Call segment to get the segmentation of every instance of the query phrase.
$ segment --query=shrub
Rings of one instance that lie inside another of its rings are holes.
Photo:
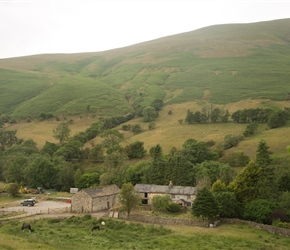
[[[171,205],[171,199],[168,194],[163,196],[159,195],[157,195],[152,198],[152,202],[153,210],[159,212],[166,212],[169,205],[170,203]]]
[[[170,203],[167,208],[166,208],[168,212],[173,213],[179,213],[181,210],[180,205],[175,203]]]
[[[8,188],[7,191],[7,193],[11,195],[12,197],[16,197],[18,195],[19,191],[19,185],[16,183],[11,183]]]
[[[290,224],[286,222],[281,222],[279,219],[274,221],[273,220],[272,225],[275,226],[283,228],[290,229]]]
[[[156,124],[154,122],[150,122],[148,125],[148,129],[150,130],[154,130],[152,129],[156,128]]]

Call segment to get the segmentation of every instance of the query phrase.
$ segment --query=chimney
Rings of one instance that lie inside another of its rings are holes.
[[[173,186],[172,180],[170,180],[169,187],[170,188],[174,187]]]

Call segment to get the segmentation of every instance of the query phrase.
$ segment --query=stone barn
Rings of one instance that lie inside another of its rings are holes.
[[[185,207],[190,207],[192,203],[192,202],[196,197],[196,188],[191,186],[174,186],[172,182],[171,181],[169,185],[165,185],[143,184],[136,184],[134,188],[140,195],[142,199],[142,203],[144,204],[151,205],[152,203],[152,198],[156,195],[169,195],[171,198],[172,202],[173,202]]]
[[[115,206],[118,202],[118,194],[120,190],[117,185],[110,185],[108,186],[101,187],[86,189],[84,189],[76,193],[71,199],[71,208],[72,212],[85,213],[91,213],[100,211],[107,210]]]

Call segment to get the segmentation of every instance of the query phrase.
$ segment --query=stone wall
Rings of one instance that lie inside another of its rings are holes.
[[[86,192],[80,191],[71,198],[71,202],[72,212],[82,213],[91,212],[92,208],[92,201],[91,197],[90,197],[85,193]]]
[[[250,221],[246,221],[237,219],[222,219],[222,222],[229,223],[244,223],[260,229],[265,230],[270,233],[272,234],[281,236],[290,238],[290,229],[287,229],[270,225],[267,225],[254,222]]]
[[[135,213],[131,214],[128,218],[126,213],[119,213],[119,217],[122,218],[126,218],[126,220],[137,221],[137,222],[164,225],[178,225],[195,226],[199,226],[206,227],[208,226],[207,221],[204,221],[196,219],[169,218],[156,216],[146,215]],[[290,238],[290,229],[287,229],[269,225],[261,224],[255,222],[236,219],[221,219],[222,222],[227,223],[244,223],[249,225],[266,231],[272,234]]]

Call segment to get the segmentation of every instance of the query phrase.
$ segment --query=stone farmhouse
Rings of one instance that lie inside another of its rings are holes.
[[[94,188],[84,189],[76,193],[71,199],[71,208],[72,212],[85,213],[91,213],[100,211],[107,210],[115,206],[118,202],[118,194],[120,191],[119,187],[116,185],[111,185],[107,186]]]
[[[151,205],[152,203],[152,198],[156,195],[169,195],[174,203],[180,204],[182,206],[186,207],[190,207],[192,203],[196,196],[196,189],[195,187],[187,186],[174,186],[172,182],[171,181],[169,185],[165,185],[143,184],[136,184],[134,188],[135,188],[135,190],[139,192],[142,199],[142,203],[144,204]]]

